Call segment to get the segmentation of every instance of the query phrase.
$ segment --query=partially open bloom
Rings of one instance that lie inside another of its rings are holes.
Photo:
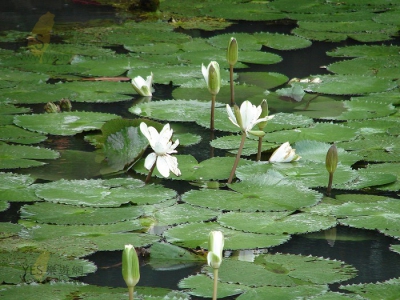
[[[123,278],[125,281],[128,287],[135,287],[138,282],[140,278],[139,263],[137,254],[134,247],[133,246],[129,244],[130,245],[125,245],[125,247],[122,254],[122,272]]]
[[[140,76],[138,76],[131,80],[132,85],[135,90],[139,95],[144,96],[152,96],[152,88],[153,74],[152,72],[150,76],[147,76],[147,79],[145,80]]]
[[[154,151],[147,156],[145,160],[145,169],[151,170],[155,163],[160,174],[165,177],[169,177],[171,171],[177,176],[181,175],[178,165],[177,158],[169,155],[173,153],[177,153],[176,148],[179,144],[179,140],[176,140],[175,143],[172,143],[171,139],[173,131],[167,123],[163,128],[160,133],[153,127],[149,126],[149,128],[146,123],[142,122],[140,125],[140,129],[142,133],[148,140],[151,147]]]
[[[295,153],[295,149],[294,149],[290,146],[289,142],[284,142],[279,148],[274,151],[269,160],[269,162],[290,162],[297,161],[302,157]]]
[[[207,69],[202,63],[202,73],[207,84],[209,92],[213,95],[217,95],[220,89],[221,81],[219,64],[215,61],[211,61],[208,66]]]
[[[248,133],[258,136],[262,136],[265,134],[264,131],[252,131],[251,129],[256,125],[261,122],[265,122],[273,118],[273,116],[266,116],[262,118],[259,118],[262,112],[262,107],[253,105],[250,101],[246,100],[241,104],[240,111],[237,105],[234,106],[234,112],[231,108],[227,103],[226,107],[229,119],[234,125],[239,127],[244,134],[248,135]]]
[[[222,232],[220,231],[211,231],[209,235],[209,241],[208,245],[209,251],[207,257],[208,265],[215,269],[219,268],[222,262],[222,255],[224,244],[224,237]]]

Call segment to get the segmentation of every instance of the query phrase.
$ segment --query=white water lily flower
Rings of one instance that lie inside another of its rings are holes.
[[[259,118],[262,112],[262,107],[253,105],[250,101],[246,100],[241,105],[240,109],[235,105],[233,110],[227,103],[226,107],[229,119],[233,124],[241,129],[244,134],[248,135],[248,133],[258,136],[262,136],[265,134],[264,131],[251,131],[252,128],[259,123],[268,121],[274,117],[274,115],[262,117],[264,118]]]
[[[150,145],[154,152],[149,154],[146,158],[144,164],[146,169],[151,170],[155,163],[158,171],[161,175],[165,177],[169,177],[171,171],[177,176],[181,175],[178,165],[177,158],[170,155],[170,154],[178,152],[174,149],[179,145],[179,140],[176,140],[175,143],[172,143],[171,139],[173,131],[170,127],[169,123],[164,126],[160,133],[153,127],[149,126],[149,128],[146,123],[142,122],[140,125],[140,129],[142,133],[148,140]]]
[[[152,72],[150,76],[147,76],[147,79],[145,80],[140,76],[138,76],[131,80],[131,83],[133,87],[138,94],[142,96],[152,96],[152,88],[153,74]]]
[[[290,146],[289,142],[284,142],[279,148],[274,151],[269,160],[269,162],[290,162],[297,161],[302,157],[295,153],[295,149],[294,149]]]
[[[207,259],[208,265],[215,269],[219,268],[222,262],[222,255],[224,244],[224,237],[222,232],[220,231],[211,231],[209,235],[209,245],[208,243],[209,251],[207,257]]]

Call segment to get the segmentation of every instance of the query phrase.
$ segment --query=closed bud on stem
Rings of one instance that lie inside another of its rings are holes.
[[[224,244],[224,237],[222,232],[220,231],[211,231],[209,235],[209,241],[208,245],[209,251],[207,257],[208,265],[215,269],[219,268],[222,262],[222,256]]]
[[[338,153],[335,144],[333,144],[329,149],[326,156],[326,168],[329,173],[332,174],[334,173],[337,167],[338,161]]]
[[[238,45],[237,40],[233,37],[231,37],[231,38],[228,45],[227,54],[227,60],[230,66],[231,64],[231,66],[235,65],[238,60]]]
[[[122,274],[127,286],[130,287],[135,287],[138,282],[140,278],[139,263],[138,257],[135,248],[131,245],[125,245],[125,247],[122,254]]]
[[[269,113],[267,101],[266,99],[263,99],[260,105],[262,109],[262,111],[260,117],[261,118],[267,117]],[[267,125],[267,121],[262,122],[258,123],[258,126],[260,130],[263,130],[266,125]]]

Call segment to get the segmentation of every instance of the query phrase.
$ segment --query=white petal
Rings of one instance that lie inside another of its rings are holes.
[[[228,103],[226,106],[226,108],[228,115],[229,120],[235,125],[235,126],[240,127],[237,122],[236,119],[236,118],[230,106],[229,105]]]
[[[208,86],[208,68],[205,67],[203,63],[202,65],[202,73],[205,80]]]
[[[176,176],[180,176],[181,175],[181,171],[179,170],[178,165],[177,158],[172,156],[167,156],[167,158],[166,158],[169,168]]]
[[[147,170],[150,170],[153,166],[157,159],[157,155],[153,152],[154,153],[151,153],[146,157],[144,165]]]
[[[168,156],[166,155],[162,155],[164,156],[158,156],[157,161],[157,169],[162,176],[167,178],[168,176],[169,178],[170,170],[167,159]]]
[[[150,141],[151,137],[149,132],[147,124],[143,122],[141,122],[140,125],[140,129],[143,135]]]

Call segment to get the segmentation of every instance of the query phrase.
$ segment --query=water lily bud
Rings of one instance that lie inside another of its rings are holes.
[[[138,282],[140,278],[139,263],[138,257],[134,247],[133,246],[129,244],[130,245],[125,245],[125,249],[123,250],[122,257],[122,274],[127,286],[130,287],[135,287]]]
[[[67,111],[71,111],[72,105],[69,99],[65,98],[62,98],[60,101],[59,105],[61,109]]]
[[[203,65],[202,66],[202,72],[208,87],[209,91],[212,95],[217,95],[220,89],[221,82],[220,73],[220,69],[219,64],[215,61],[211,61],[207,68]]]
[[[60,112],[60,107],[52,102],[48,102],[44,107],[45,111],[48,113],[56,113]]]
[[[209,242],[208,246],[209,250],[207,257],[208,265],[215,269],[219,268],[222,262],[222,255],[224,244],[224,237],[222,232],[220,231],[211,231],[209,235]]]
[[[238,45],[237,40],[233,37],[231,37],[231,38],[228,45],[227,54],[227,60],[230,66],[231,64],[231,66],[235,65],[238,60]]]
[[[259,118],[263,118],[268,116],[269,113],[267,101],[266,99],[263,99],[260,105],[262,109],[262,110],[261,114]],[[262,122],[258,123],[258,126],[260,130],[263,130],[267,123],[267,121]]]
[[[335,144],[333,144],[329,149],[326,156],[326,168],[329,173],[334,173],[337,167],[338,161],[338,153]]]

